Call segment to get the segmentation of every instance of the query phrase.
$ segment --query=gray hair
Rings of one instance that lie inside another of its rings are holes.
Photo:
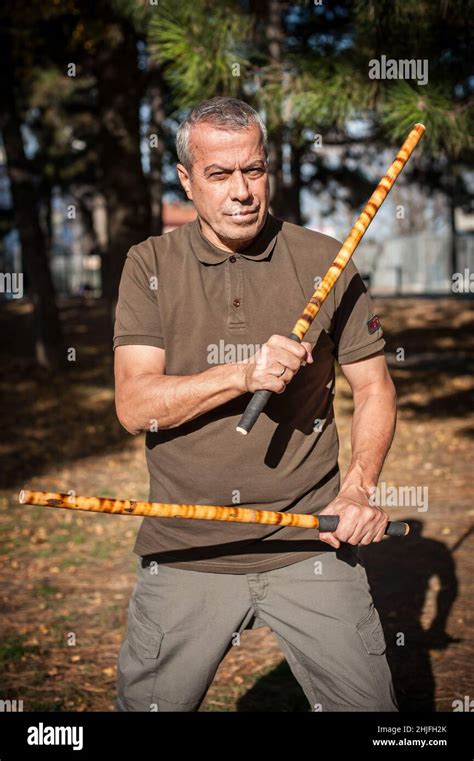
[[[194,107],[177,129],[176,145],[179,162],[189,171],[192,166],[192,156],[190,148],[190,132],[192,127],[203,122],[209,123],[218,128],[229,131],[247,129],[255,123],[260,129],[264,148],[267,156],[267,133],[265,125],[260,116],[251,106],[243,101],[234,98],[222,96],[218,96],[207,100]]]

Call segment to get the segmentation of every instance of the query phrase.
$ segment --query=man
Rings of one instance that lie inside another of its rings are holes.
[[[338,241],[277,219],[268,212],[269,194],[264,127],[257,113],[244,102],[220,96],[198,105],[181,125],[177,134],[178,172],[182,186],[197,210],[198,219],[164,236],[150,237],[129,250],[120,285],[114,336],[117,416],[131,435],[145,430],[151,500],[172,503],[231,505],[308,514],[324,513],[340,515],[338,530],[333,534],[286,527],[193,520],[144,518],[136,540],[137,580],[130,599],[127,632],[119,654],[117,709],[123,711],[197,711],[224,656],[247,628],[270,625],[313,711],[397,711],[386,655],[386,643],[356,546],[382,541],[388,515],[368,502],[394,435],[396,398],[383,353],[382,329],[356,267],[350,262],[300,345],[285,337],[339,250]],[[354,396],[351,465],[340,487],[337,434],[333,411],[336,358],[340,364]],[[244,438],[234,430],[252,394],[261,387],[275,392],[249,435]]]

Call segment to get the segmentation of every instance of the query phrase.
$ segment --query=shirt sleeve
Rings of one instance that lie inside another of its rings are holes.
[[[332,334],[336,349],[336,358],[341,365],[365,358],[382,349],[385,345],[382,326],[376,312],[371,298],[353,261],[349,261],[335,284],[334,291],[335,302],[332,324]]]
[[[159,282],[156,262],[153,256],[153,251],[150,243],[148,248],[141,254],[135,246],[131,247],[127,255],[121,277],[115,317],[113,348],[123,345],[144,345],[165,348],[159,304],[158,293]]]

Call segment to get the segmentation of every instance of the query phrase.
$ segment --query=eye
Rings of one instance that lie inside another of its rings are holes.
[[[252,177],[258,177],[260,176],[264,173],[264,169],[260,167],[256,167],[249,170],[248,169],[248,174]]]
[[[226,177],[226,173],[224,172],[215,172],[210,175],[212,178],[221,179],[225,178]]]

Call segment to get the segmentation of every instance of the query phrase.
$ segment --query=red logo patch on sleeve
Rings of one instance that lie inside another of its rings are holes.
[[[376,332],[381,326],[380,320],[378,316],[377,315],[373,315],[369,320],[367,323],[368,330],[369,334],[372,334]]]

